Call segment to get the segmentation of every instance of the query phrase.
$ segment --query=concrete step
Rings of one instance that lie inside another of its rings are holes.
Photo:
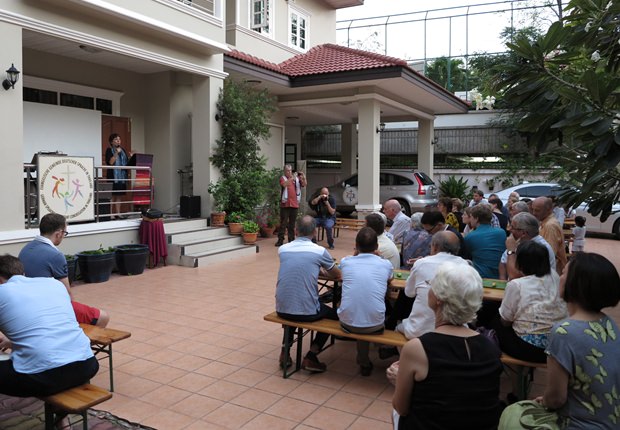
[[[227,227],[208,227],[206,228],[196,229],[173,233],[168,235],[168,244],[177,244],[212,240],[226,237],[230,237]],[[239,236],[231,236],[234,237],[241,237]]]
[[[221,249],[228,248],[240,245],[243,245],[243,240],[241,236],[236,236],[229,235],[206,240],[187,241],[170,244],[168,245],[169,255],[178,256],[179,258],[183,255],[198,254],[210,251],[215,251]]]
[[[199,218],[195,219],[183,219],[165,220],[164,225],[164,230],[166,234],[171,234],[201,229],[207,227],[207,219]]]
[[[239,257],[255,255],[258,249],[257,245],[237,245],[205,252],[186,255],[182,255],[180,258],[180,265],[188,267],[202,267],[212,263],[231,260]]]

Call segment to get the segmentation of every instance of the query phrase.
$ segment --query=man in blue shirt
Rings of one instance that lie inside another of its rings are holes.
[[[296,221],[297,238],[291,242],[281,246],[278,251],[280,262],[275,296],[276,300],[276,312],[282,318],[294,321],[307,322],[327,318],[337,320],[336,310],[319,301],[318,288],[318,278],[320,271],[327,277],[333,279],[340,279],[341,273],[333,259],[326,249],[313,243],[312,239],[315,233],[316,225],[313,217],[307,215]],[[330,335],[318,332],[312,344],[302,363],[302,368],[311,372],[317,373],[326,371],[326,365],[318,360],[318,354]],[[293,329],[284,325],[283,345],[288,339],[288,344],[292,343]],[[286,356],[283,348],[279,361],[282,368],[290,366],[292,362],[291,358]]]
[[[479,273],[482,278],[499,278],[499,264],[505,248],[506,235],[503,229],[491,226],[492,211],[488,205],[480,203],[472,208],[471,217],[471,225],[476,229],[464,237],[466,252],[471,258],[474,267]]]

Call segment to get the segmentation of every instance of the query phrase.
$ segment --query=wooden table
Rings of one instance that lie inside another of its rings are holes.
[[[498,279],[484,278],[483,281],[484,293],[483,300],[500,301],[503,299],[505,286],[507,281]],[[391,288],[398,289],[404,289],[408,278],[411,272],[407,270],[394,270],[394,277],[390,285]]]

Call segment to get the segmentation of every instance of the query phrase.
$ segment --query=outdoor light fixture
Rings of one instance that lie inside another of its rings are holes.
[[[433,144],[431,145],[434,145],[438,143],[438,137],[434,137],[431,143]]]
[[[19,78],[20,72],[19,70],[15,68],[14,64],[12,64],[10,68],[6,70],[6,78],[3,80],[2,85],[5,90],[9,90],[10,88],[14,89],[14,85],[18,82]]]
[[[215,119],[218,123],[221,119],[223,119],[224,114],[223,111],[219,110],[215,115]]]
[[[386,124],[382,122],[381,122],[379,126],[376,129],[376,133],[381,133],[385,131]]]

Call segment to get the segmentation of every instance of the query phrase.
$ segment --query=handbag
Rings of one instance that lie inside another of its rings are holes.
[[[152,209],[145,210],[147,209],[142,209],[141,213],[143,218],[150,219],[150,220],[163,218],[163,212],[160,210],[150,208]]]

